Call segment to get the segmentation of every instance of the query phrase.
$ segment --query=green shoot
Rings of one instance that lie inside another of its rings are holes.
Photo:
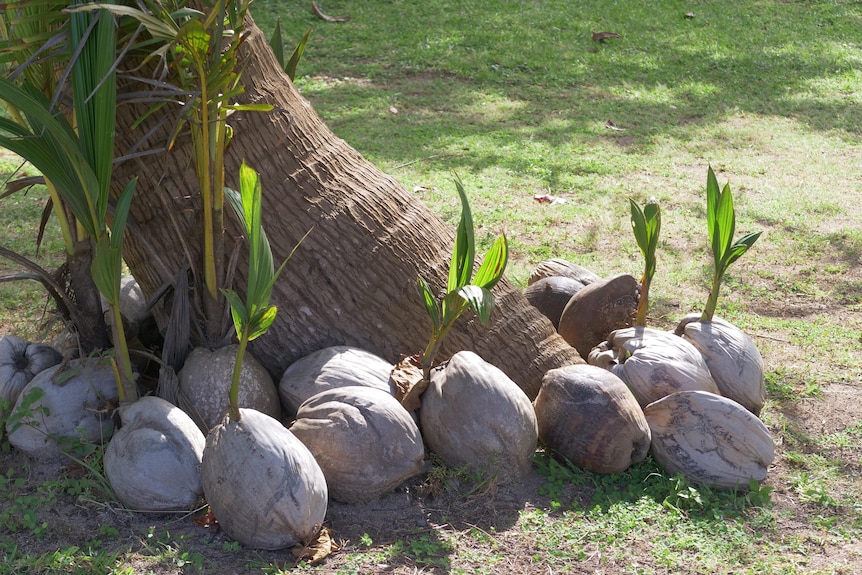
[[[446,293],[441,302],[437,301],[429,284],[422,276],[418,276],[418,286],[427,312],[432,322],[432,333],[428,344],[420,359],[425,379],[429,377],[435,356],[446,335],[454,323],[468,307],[473,310],[483,325],[487,324],[494,307],[494,297],[490,291],[502,277],[508,260],[508,249],[505,235],[498,237],[484,258],[474,278],[473,269],[475,254],[475,242],[472,216],[467,197],[460,179],[456,175],[455,184],[461,200],[462,208],[461,218],[457,230],[449,271]]]
[[[631,221],[635,237],[639,248],[645,260],[645,266],[641,281],[640,293],[635,325],[645,327],[648,308],[648,296],[651,282],[656,270],[656,253],[661,223],[661,213],[659,205],[655,199],[651,198],[642,210],[634,200],[630,199],[631,213]]]
[[[235,111],[267,111],[273,108],[268,104],[236,104],[230,103],[244,92],[238,53],[244,37],[243,22],[252,0],[216,0],[205,3],[207,11],[192,10],[162,11],[156,15],[130,6],[103,4],[86,5],[79,10],[107,10],[113,15],[134,17],[155,39],[165,44],[156,51],[170,60],[177,73],[178,88],[191,95],[191,100],[183,106],[184,115],[174,128],[169,146],[171,148],[185,125],[189,128],[201,202],[203,302],[205,339],[212,344],[221,341],[224,303],[219,296],[219,289],[225,282],[224,214],[224,156],[231,134],[227,119]],[[157,110],[164,104],[159,102],[151,111]]]
[[[259,174],[250,167],[243,163],[240,169],[240,193],[228,188],[224,188],[225,194],[241,222],[249,248],[248,273],[245,302],[235,291],[225,289],[221,290],[230,305],[239,344],[229,395],[229,417],[236,422],[240,419],[239,408],[239,386],[242,363],[248,342],[266,333],[276,317],[277,307],[269,305],[273,285],[303,238],[291,252],[279,268],[275,271],[270,245],[263,228],[261,212],[262,196]]]
[[[735,231],[735,212],[730,188],[728,183],[720,192],[716,177],[710,165],[708,170],[707,187],[707,210],[709,237],[714,259],[714,272],[712,285],[708,301],[701,318],[702,321],[711,321],[715,312],[721,282],[725,273],[731,264],[744,254],[756,241],[762,232],[749,233],[735,242],[733,238]]]
[[[272,49],[277,61],[292,82],[295,79],[296,69],[299,62],[306,47],[312,28],[308,28],[294,50],[289,60],[285,63],[283,37],[281,31],[281,18],[277,18],[275,27],[269,41],[270,48]]]
[[[135,186],[134,179],[125,187],[117,201],[111,229],[108,225],[108,210],[113,162],[116,105],[115,56],[116,28],[114,19],[74,10],[69,17],[69,37],[77,57],[69,64],[77,134],[66,118],[56,113],[47,98],[34,86],[26,81],[22,88],[7,79],[0,79],[0,100],[10,103],[16,112],[12,119],[0,118],[0,146],[16,152],[41,171],[49,187],[69,210],[80,228],[91,240],[94,247],[90,272],[94,284],[106,299],[113,315],[114,366],[120,401],[134,401],[138,396],[119,310],[123,233]],[[75,235],[65,225],[64,236],[68,231],[67,247]],[[81,238],[80,245],[91,245]]]

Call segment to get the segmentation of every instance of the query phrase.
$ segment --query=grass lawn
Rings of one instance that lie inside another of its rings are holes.
[[[149,529],[94,504],[97,486],[81,478],[34,484],[26,466],[6,469],[0,487],[0,552],[7,556],[0,573],[441,573],[637,573],[854,574],[862,569],[862,272],[862,4],[853,1],[647,2],[386,1],[317,3],[326,14],[351,16],[348,22],[328,23],[313,15],[307,3],[257,0],[252,10],[256,23],[269,32],[279,16],[289,51],[310,25],[313,29],[295,84],[333,131],[454,225],[460,209],[451,172],[460,175],[470,196],[482,250],[503,230],[511,241],[510,279],[524,286],[531,269],[542,260],[560,256],[606,276],[642,272],[642,259],[631,232],[628,200],[658,199],[662,207],[662,227],[649,323],[665,329],[706,302],[711,274],[704,191],[708,165],[734,190],[738,234],[762,230],[762,238],[727,274],[717,313],[750,333],[766,362],[768,398],[762,417],[776,440],[776,460],[763,486],[747,494],[716,493],[665,475],[650,459],[618,476],[596,476],[536,454],[534,483],[515,495],[436,466],[417,488],[433,491],[409,530],[392,527],[417,509],[401,510],[391,500],[359,511],[336,508],[331,522],[344,549],[319,566],[294,563],[289,554],[252,552],[205,534],[189,521],[152,519]],[[0,219],[3,241],[36,257],[33,243],[45,197],[35,189],[27,196],[3,201]],[[35,337],[44,301],[40,289],[0,283],[0,327]],[[99,519],[87,542],[64,543],[65,528],[27,518],[44,516],[73,489],[74,500]],[[51,229],[38,259],[46,266],[57,265],[61,245]],[[596,43],[592,32],[616,32],[620,37]],[[551,195],[561,201],[540,204],[536,195]],[[0,164],[6,174],[15,166],[6,158]]]

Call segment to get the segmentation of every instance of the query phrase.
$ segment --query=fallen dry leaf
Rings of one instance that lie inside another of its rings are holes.
[[[566,200],[562,198],[548,194],[539,194],[532,196],[534,200],[540,203],[548,203],[551,205],[558,204],[562,204],[566,203]]]
[[[315,2],[312,2],[312,12],[317,16],[325,21],[330,22],[345,22],[349,20],[351,16],[338,16],[336,17],[330,16],[322,12]]]
[[[206,528],[214,527],[218,527],[218,521],[211,509],[208,509],[206,513],[196,518],[195,517],[195,522],[200,525]]]
[[[592,32],[592,40],[596,42],[603,42],[608,39],[621,38],[620,34],[612,32]]]
[[[297,545],[290,549],[297,561],[306,560],[312,565],[318,563],[332,553],[339,550],[339,546],[332,540],[330,531],[326,527],[322,527],[314,540],[305,545]]]

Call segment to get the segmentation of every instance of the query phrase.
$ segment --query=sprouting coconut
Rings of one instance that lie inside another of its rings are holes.
[[[393,368],[391,378],[396,387],[396,396],[408,411],[416,410],[420,404],[419,398],[429,385],[431,369],[435,364],[436,355],[445,337],[455,322],[468,307],[472,309],[482,324],[487,324],[495,304],[494,296],[490,291],[501,279],[508,261],[508,247],[505,235],[498,237],[484,258],[474,277],[475,242],[472,216],[466,194],[460,179],[456,177],[455,184],[461,200],[462,210],[453,249],[445,295],[439,303],[427,281],[420,275],[418,279],[419,291],[432,324],[432,333],[426,348],[421,355],[407,356]]]
[[[734,242],[735,214],[731,192],[728,184],[720,191],[715,175],[710,166],[707,181],[707,210],[709,235],[714,261],[714,274],[709,298],[702,315],[692,314],[682,319],[676,329],[676,333],[692,343],[702,354],[722,395],[735,400],[756,415],[760,413],[765,401],[764,367],[762,358],[752,339],[731,323],[714,317],[721,281],[729,266],[745,253],[759,237],[761,232],[750,233]]]
[[[700,314],[690,314],[682,319],[676,329],[676,333],[692,344],[702,355],[721,394],[737,402],[757,416],[765,403],[766,394],[763,359],[753,340],[734,325],[717,317],[705,321]]]
[[[588,359],[589,363],[609,370],[626,383],[642,408],[672,393],[687,390],[699,390],[719,394],[718,389],[702,356],[692,344],[670,332],[645,327],[633,327],[612,332],[606,341],[591,352]]]
[[[323,472],[306,447],[276,419],[251,409],[239,409],[239,392],[242,361],[249,341],[266,333],[278,310],[269,304],[272,285],[285,264],[275,271],[269,244],[261,224],[261,188],[258,174],[244,163],[240,170],[240,194],[230,189],[226,194],[243,226],[250,252],[248,281],[245,302],[233,291],[223,290],[231,307],[239,343],[229,395],[228,415],[208,435],[202,458],[201,474],[204,493],[212,511],[227,534],[244,545],[264,549],[279,549],[311,540],[320,529],[327,509],[328,492]]]

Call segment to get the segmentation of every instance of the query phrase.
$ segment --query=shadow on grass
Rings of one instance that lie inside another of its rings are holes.
[[[862,18],[852,6],[836,6],[818,11],[767,2],[754,6],[739,6],[735,14],[721,14],[720,6],[702,6],[703,19],[684,20],[675,7],[657,5],[622,15],[602,6],[584,7],[584,13],[563,10],[566,28],[549,13],[537,14],[543,21],[529,21],[530,14],[510,6],[483,9],[472,5],[459,17],[436,14],[432,6],[412,15],[422,32],[385,20],[379,23],[381,38],[363,35],[370,27],[359,13],[353,27],[324,30],[326,37],[310,49],[324,53],[310,73],[332,78],[361,77],[369,80],[328,82],[308,88],[306,94],[332,129],[356,148],[391,167],[435,154],[450,153],[446,166],[479,171],[492,165],[521,173],[539,164],[550,186],[560,172],[603,173],[611,169],[595,146],[610,145],[631,154],[646,154],[665,136],[684,142],[702,137],[733,116],[752,115],[791,119],[813,131],[828,132],[854,143],[862,130],[858,66],[862,54],[847,37]],[[619,40],[600,45],[591,41],[588,32],[604,11],[624,35]],[[447,50],[437,59],[431,38],[449,38]],[[482,24],[476,33],[452,28],[469,21]],[[757,143],[744,136],[724,136],[741,140],[727,144],[746,147]],[[356,35],[356,51],[343,47]],[[604,128],[609,119],[622,130]],[[565,157],[548,151],[564,147]],[[339,58],[329,57],[340,48]]]
[[[538,451],[535,462],[540,474],[548,480],[539,493],[550,498],[552,512],[575,510],[606,514],[619,505],[632,505],[646,498],[673,512],[682,513],[692,519],[698,518],[709,520],[742,515],[749,506],[768,504],[768,499],[759,498],[756,492],[753,496],[744,492],[720,491],[701,486],[694,486],[682,476],[669,477],[650,456],[622,473],[616,474],[598,475],[583,470],[566,461]]]

